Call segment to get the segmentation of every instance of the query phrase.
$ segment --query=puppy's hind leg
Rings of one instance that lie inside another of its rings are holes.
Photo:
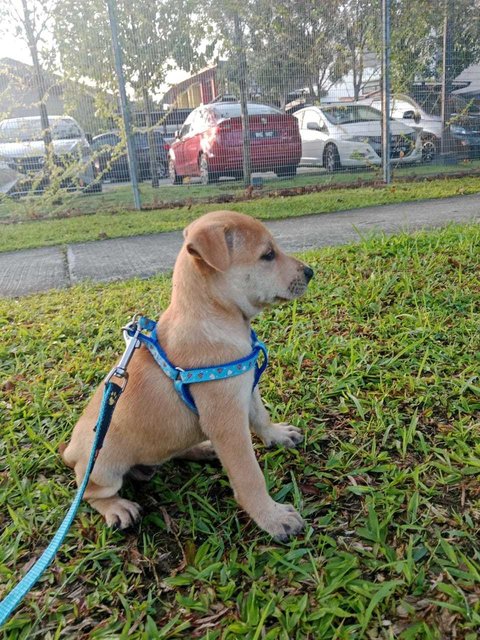
[[[126,529],[140,519],[140,506],[136,503],[122,498],[117,494],[122,485],[124,473],[110,469],[104,465],[100,464],[94,467],[93,471],[88,483],[84,496],[88,503],[103,516],[108,526],[121,529]],[[84,475],[85,467],[82,468],[78,462],[75,468],[78,485],[82,480]]]
[[[209,461],[218,459],[217,454],[210,440],[207,440],[203,442],[177,454],[174,457],[174,459],[178,459],[192,461]]]

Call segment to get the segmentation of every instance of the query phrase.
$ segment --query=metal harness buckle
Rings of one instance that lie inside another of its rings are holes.
[[[140,347],[141,343],[138,337],[141,331],[140,327],[136,320],[137,316],[134,316],[131,322],[126,325],[122,329],[126,346],[125,350],[118,364],[114,366],[105,379],[105,384],[107,384],[115,377],[123,380],[121,390],[124,390],[128,381],[128,376],[127,367],[131,359],[136,348]],[[134,331],[133,335],[129,335],[131,331]]]

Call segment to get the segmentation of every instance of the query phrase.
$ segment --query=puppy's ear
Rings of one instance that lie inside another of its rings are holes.
[[[231,233],[225,225],[212,225],[210,226],[201,226],[200,228],[190,230],[185,236],[187,241],[186,246],[187,252],[197,259],[201,260],[216,270],[222,272],[226,271],[229,267],[231,263],[231,257],[230,250],[232,246],[232,238]]]

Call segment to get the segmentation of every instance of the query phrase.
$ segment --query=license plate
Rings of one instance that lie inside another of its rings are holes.
[[[253,132],[252,133],[252,137],[255,139],[268,139],[273,138],[276,136],[276,132],[272,131],[255,131]]]

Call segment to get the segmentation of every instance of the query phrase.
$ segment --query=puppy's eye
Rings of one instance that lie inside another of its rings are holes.
[[[271,249],[260,257],[261,260],[270,261],[274,260],[276,256],[275,251],[272,249]]]

